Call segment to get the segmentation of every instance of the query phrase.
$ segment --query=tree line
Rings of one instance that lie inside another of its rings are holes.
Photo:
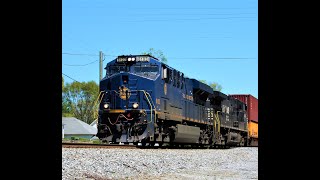
[[[74,117],[83,121],[89,124],[93,122],[97,117],[98,104],[96,102],[97,99],[99,94],[99,87],[97,83],[93,81],[85,82],[77,82],[75,81],[71,83],[66,83],[66,85],[62,84],[62,116],[65,117]]]

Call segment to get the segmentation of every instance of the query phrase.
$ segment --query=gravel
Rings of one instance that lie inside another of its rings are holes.
[[[98,180],[119,179],[161,179],[166,180],[177,179],[177,180],[194,179],[258,179],[258,147],[238,147],[229,149],[105,149],[99,148],[95,149],[75,148],[62,148],[62,179],[68,180],[71,179],[94,179]]]

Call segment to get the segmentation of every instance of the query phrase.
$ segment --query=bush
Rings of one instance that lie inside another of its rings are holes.
[[[99,140],[93,140],[93,142],[92,140],[93,144],[101,144],[103,143]]]
[[[79,141],[84,142],[89,142],[91,140],[83,138],[79,138]]]
[[[72,140],[79,140],[79,137],[72,136],[71,139]]]

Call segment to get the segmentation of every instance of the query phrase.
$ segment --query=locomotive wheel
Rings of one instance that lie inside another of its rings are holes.
[[[146,140],[144,138],[142,141],[141,139],[141,143],[142,147],[145,147],[146,145]]]

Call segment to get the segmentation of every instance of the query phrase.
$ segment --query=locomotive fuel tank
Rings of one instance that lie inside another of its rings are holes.
[[[198,143],[199,138],[200,134],[200,129],[199,127],[189,126],[185,125],[177,124],[177,128],[176,129],[174,142],[181,143]]]

